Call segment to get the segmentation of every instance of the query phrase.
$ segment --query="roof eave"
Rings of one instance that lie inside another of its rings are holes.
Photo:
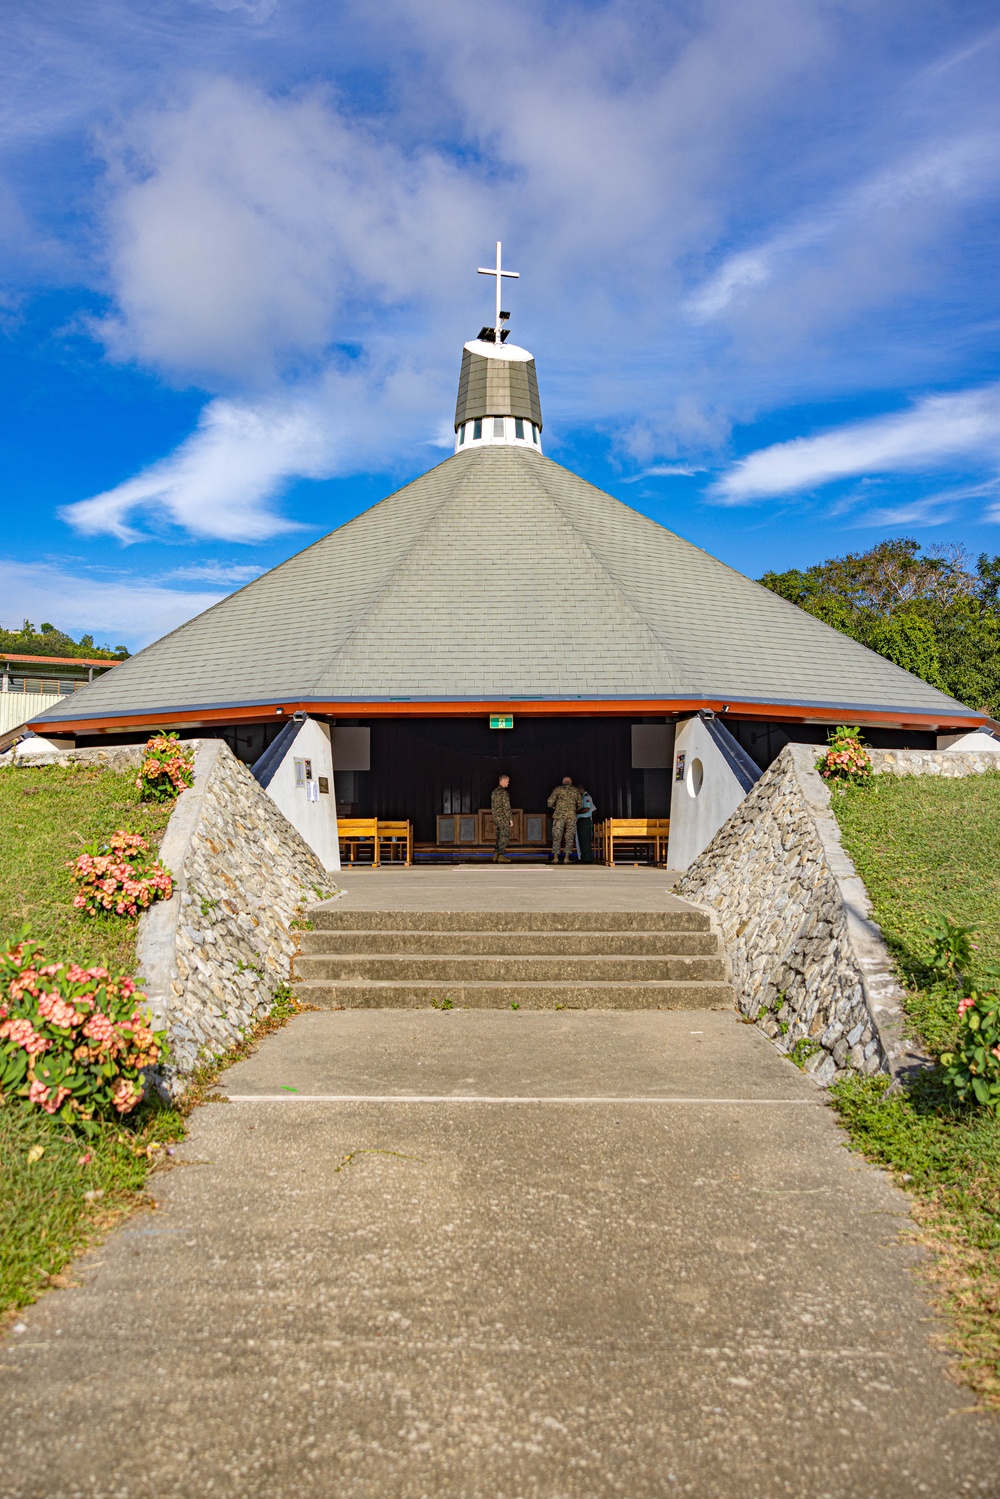
[[[198,703],[136,711],[53,716],[56,705],[27,725],[37,733],[55,732],[80,734],[166,727],[198,728],[227,723],[268,721],[300,711],[330,717],[442,717],[511,712],[528,716],[681,715],[707,709],[729,718],[825,724],[849,721],[871,726],[894,726],[929,731],[999,725],[987,715],[954,702],[937,709],[825,701],[812,702],[725,698],[720,696],[594,697],[552,695],[545,697],[448,698],[405,696],[375,699],[310,697],[264,699],[255,703],[237,702]]]

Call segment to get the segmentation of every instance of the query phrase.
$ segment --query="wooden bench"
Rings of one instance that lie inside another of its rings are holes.
[[[408,821],[390,821],[378,820],[376,842],[377,857],[376,862],[381,862],[383,854],[387,855],[384,861],[389,863],[403,861],[408,867],[413,862],[413,846],[412,823]]]
[[[379,867],[382,862],[383,845],[387,845],[387,862],[400,862],[400,855],[407,866],[412,863],[412,824],[408,821],[390,821],[373,818],[352,818],[339,820],[338,831],[342,859],[346,845],[348,864],[356,864],[359,850],[371,846],[373,867]]]
[[[654,864],[666,864],[670,818],[610,818],[594,827],[594,853],[596,859],[614,867],[616,844],[636,847],[641,846],[651,852]]]

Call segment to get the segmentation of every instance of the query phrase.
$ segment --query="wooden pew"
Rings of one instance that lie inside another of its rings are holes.
[[[379,820],[377,826],[376,847],[379,853],[376,862],[381,862],[381,854],[385,844],[386,863],[399,862],[401,853],[406,866],[411,866],[413,859],[413,846],[412,823],[408,821],[387,821]]]
[[[355,864],[357,854],[361,846],[369,843],[373,844],[373,866],[379,866],[378,820],[374,818],[352,818],[340,820],[338,826],[338,836],[341,847],[341,857],[343,861],[345,844],[348,852],[348,861],[351,866]]]
[[[595,858],[613,867],[615,863],[615,845],[643,845],[651,849],[654,864],[666,864],[670,818],[609,818],[596,826],[594,832],[594,848]]]

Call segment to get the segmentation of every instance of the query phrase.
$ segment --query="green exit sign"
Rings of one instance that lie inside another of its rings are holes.
[[[492,714],[490,717],[490,729],[513,729],[513,715],[509,714]]]

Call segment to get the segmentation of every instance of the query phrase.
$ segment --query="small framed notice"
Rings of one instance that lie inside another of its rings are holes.
[[[675,781],[679,783],[684,781],[686,757],[684,752],[676,754],[675,769]]]
[[[319,776],[318,781],[319,793],[325,795],[329,795],[329,778],[324,776]]]
[[[514,727],[513,714],[490,714],[490,728],[498,730],[509,730]]]

